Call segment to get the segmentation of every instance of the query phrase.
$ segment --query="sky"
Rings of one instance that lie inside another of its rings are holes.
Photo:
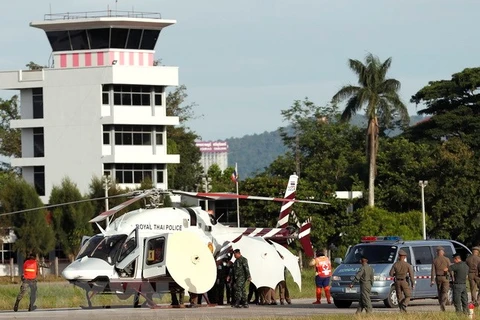
[[[0,55],[0,71],[23,69],[30,60],[47,66],[52,51],[43,31],[29,26],[29,22],[43,20],[46,13],[80,12],[113,9],[129,11],[158,12],[166,19],[174,19],[178,23],[163,30],[156,47],[155,59],[161,59],[163,65],[179,66],[179,82],[186,85],[189,103],[197,103],[194,112],[198,118],[186,124],[204,140],[218,140],[275,130],[284,125],[280,110],[289,109],[293,102],[307,97],[318,105],[326,105],[334,94],[345,84],[356,84],[356,78],[347,65],[348,59],[363,59],[368,52],[377,55],[382,61],[392,56],[393,62],[388,76],[402,82],[401,96],[413,116],[418,110],[415,105],[409,103],[410,97],[430,81],[451,78],[452,74],[480,64],[480,44],[478,40],[480,0],[367,0],[244,0],[240,1],[210,0],[117,0],[88,0],[76,1],[54,0],[16,0],[2,7],[0,23],[0,41],[2,48]],[[0,97],[9,98],[14,92],[0,91]]]

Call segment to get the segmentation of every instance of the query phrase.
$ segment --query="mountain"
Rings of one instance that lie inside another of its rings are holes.
[[[261,172],[267,167],[279,156],[285,153],[287,149],[284,145],[278,130],[270,132],[265,132],[260,134],[248,135],[238,138],[234,138],[226,139],[229,147],[228,162],[229,167],[235,167],[236,162],[240,179],[251,177]]]
[[[229,145],[228,164],[229,167],[234,167],[237,162],[238,172],[241,179],[252,177],[261,172],[267,167],[279,156],[284,154],[288,150],[284,145],[278,130],[274,131],[266,132],[260,134],[246,135],[240,138],[235,138],[225,139]],[[364,116],[356,114],[350,121],[352,125],[366,128],[367,122]],[[414,115],[410,117],[410,125],[414,125],[425,118],[422,116]],[[402,132],[399,130],[394,130],[387,135],[392,136],[396,136]]]

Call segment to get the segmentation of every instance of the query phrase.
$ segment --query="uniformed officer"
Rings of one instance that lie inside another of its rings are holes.
[[[237,308],[241,308],[240,303],[243,302],[243,308],[248,308],[249,307],[247,299],[247,295],[245,289],[246,280],[251,281],[251,277],[248,264],[248,260],[242,256],[239,248],[234,250],[235,261],[233,265],[233,277],[234,295],[234,299],[235,303],[233,306]]]
[[[399,260],[392,267],[390,271],[390,276],[395,276],[395,288],[399,305],[400,311],[405,312],[410,300],[411,292],[414,288],[414,274],[412,266],[406,260],[407,253],[403,250],[399,250],[398,254],[399,256]],[[408,281],[412,285],[410,290],[410,288]]]
[[[469,269],[468,277],[469,281],[471,296],[472,301],[476,307],[479,305],[478,301],[480,297],[480,292],[476,295],[480,288],[480,278],[478,275],[478,269],[480,266],[480,257],[479,255],[480,251],[480,247],[472,247],[472,254],[466,260],[466,264],[468,265]]]
[[[468,314],[468,297],[466,287],[467,276],[469,271],[469,268],[466,263],[461,260],[461,256],[458,253],[453,256],[453,260],[454,264],[450,265],[445,271],[449,271],[453,273],[453,298],[456,312]]]
[[[370,295],[371,295],[371,288],[373,284],[374,280],[374,271],[372,267],[368,265],[368,260],[365,256],[362,256],[359,263],[363,264],[355,276],[350,286],[351,289],[356,281],[360,283],[360,298],[359,305],[357,309],[356,313],[361,313],[365,309],[367,313],[372,313],[372,307]]]
[[[450,286],[449,281],[448,272],[443,271],[450,266],[450,259],[444,256],[444,247],[436,247],[437,257],[433,260],[432,264],[431,273],[431,287],[436,283],[437,287],[437,292],[438,300],[440,305],[441,311],[445,311],[445,307],[447,302],[448,291]]]

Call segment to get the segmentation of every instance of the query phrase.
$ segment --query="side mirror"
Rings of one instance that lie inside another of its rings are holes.
[[[338,257],[334,259],[334,263],[339,264],[341,264],[343,260],[341,260],[343,259]]]

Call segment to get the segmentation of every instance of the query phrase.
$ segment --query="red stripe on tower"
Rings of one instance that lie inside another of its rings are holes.
[[[92,53],[89,52],[85,53],[85,66],[88,67],[92,66],[92,61],[91,54]]]
[[[97,66],[103,66],[104,64],[104,52],[97,52]]]
[[[133,66],[134,64],[134,52],[129,52],[129,65]]]
[[[67,55],[65,54],[60,54],[60,67],[63,68],[67,67]]]
[[[125,52],[121,51],[119,53],[119,63],[120,65],[124,65],[125,63]]]
[[[79,54],[77,53],[73,53],[72,59],[73,61],[72,65],[74,66],[72,67],[78,67],[79,65]]]

